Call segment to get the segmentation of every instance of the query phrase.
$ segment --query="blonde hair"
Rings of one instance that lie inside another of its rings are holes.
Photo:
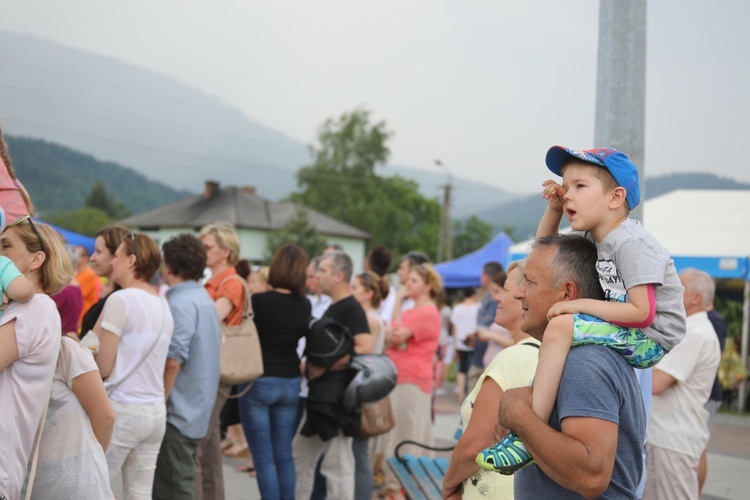
[[[442,279],[438,272],[434,268],[432,265],[425,263],[417,265],[411,267],[410,272],[415,272],[423,279],[426,284],[431,286],[430,292],[430,296],[434,301],[443,290]]]
[[[235,226],[228,222],[222,221],[218,221],[204,226],[200,231],[199,236],[200,240],[209,235],[214,236],[220,248],[229,250],[229,255],[226,262],[233,267],[240,259],[240,246],[239,237],[237,232]]]
[[[47,225],[34,223],[34,228],[40,233],[38,238],[31,225],[32,223],[28,222],[7,226],[15,230],[29,253],[41,252],[45,253],[45,259],[38,271],[39,284],[45,294],[52,295],[60,291],[69,284],[74,275],[74,270],[63,239],[57,232]]]

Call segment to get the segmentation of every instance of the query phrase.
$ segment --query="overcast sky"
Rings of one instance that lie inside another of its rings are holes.
[[[313,142],[317,127],[326,119],[363,105],[393,130],[391,164],[433,169],[437,157],[457,175],[491,183],[510,191],[534,193],[548,176],[542,160],[549,145],[559,143],[580,148],[593,147],[599,0],[520,0],[508,1],[382,0],[375,2],[340,0],[253,1],[135,0],[116,2],[109,0],[2,0],[1,29],[30,34],[69,46],[107,56],[174,77],[242,109],[248,117],[306,143]],[[748,0],[649,0],[648,10],[646,141],[646,176],[682,171],[707,171],[750,182],[743,146],[750,136],[750,33],[746,26],[750,8]]]

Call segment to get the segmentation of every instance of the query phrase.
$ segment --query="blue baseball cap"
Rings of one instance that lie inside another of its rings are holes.
[[[600,148],[588,150],[576,150],[560,146],[553,146],[547,152],[545,162],[549,169],[558,176],[562,176],[562,167],[572,159],[581,161],[606,168],[614,178],[618,184],[626,190],[626,201],[630,210],[634,209],[640,201],[639,177],[637,168],[624,153],[612,148]]]

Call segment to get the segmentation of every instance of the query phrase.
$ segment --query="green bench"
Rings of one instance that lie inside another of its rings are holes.
[[[450,463],[444,458],[417,457],[412,455],[400,455],[400,448],[408,444],[435,451],[452,451],[454,447],[442,448],[434,448],[414,441],[406,440],[398,444],[395,450],[395,456],[386,460],[391,470],[396,477],[410,500],[440,500],[444,476]]]

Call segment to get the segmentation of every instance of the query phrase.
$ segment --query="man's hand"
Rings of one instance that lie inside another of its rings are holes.
[[[554,304],[549,310],[547,314],[547,319],[550,320],[555,317],[565,314],[577,314],[582,312],[582,300],[576,300],[562,301]]]
[[[525,419],[529,411],[534,412],[531,408],[533,390],[531,386],[505,390],[498,407],[498,424],[507,429],[514,429],[515,423]]]
[[[325,368],[315,364],[308,362],[307,365],[307,374],[308,380],[313,380],[321,376],[326,372]]]
[[[542,183],[544,188],[543,190],[542,197],[547,200],[550,208],[557,212],[562,212],[564,203],[563,198],[566,191],[561,185],[552,180],[547,180]]]

